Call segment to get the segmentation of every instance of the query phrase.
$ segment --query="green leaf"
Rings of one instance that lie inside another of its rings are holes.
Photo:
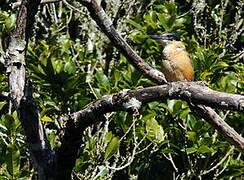
[[[191,154],[196,152],[198,150],[194,147],[190,147],[192,148],[187,148],[186,150],[187,154]]]
[[[157,15],[159,19],[160,25],[167,31],[171,30],[170,29],[170,28],[167,23],[168,19],[167,19],[165,14],[163,14],[157,13]]]
[[[134,21],[130,19],[127,19],[127,22],[133,26],[137,29],[143,32],[145,29],[145,27]]]
[[[13,14],[5,20],[5,24],[6,26],[7,32],[11,30],[14,26],[16,21],[16,16],[17,15]]]
[[[45,122],[53,122],[53,120],[49,117],[45,115],[45,116],[42,117],[42,121]]]
[[[6,155],[7,160],[6,158],[7,168],[8,172],[13,176],[17,174],[19,172],[20,164],[20,154],[19,150],[15,149],[13,146],[10,146],[8,147],[8,151]]]
[[[61,46],[61,53],[63,54],[68,53],[66,54],[70,54],[71,43],[70,38],[68,35],[61,35],[59,39],[59,42]]]
[[[7,13],[3,11],[0,11],[0,36],[3,33],[9,32],[12,28],[13,30],[16,20],[16,15],[14,13],[11,15],[10,15]]]
[[[156,101],[154,102],[152,102],[148,103],[148,105],[151,110],[157,108],[158,107],[160,103]]]
[[[54,129],[53,131],[52,129],[48,137],[49,139],[50,144],[52,148],[52,150],[55,146],[56,137]]]
[[[167,2],[163,5],[166,7],[168,14],[169,14],[173,15],[177,13],[177,7],[175,3]]]
[[[0,101],[0,109],[1,111],[4,106],[5,105],[8,103],[6,101],[2,101],[1,103]]]
[[[15,121],[12,115],[7,114],[3,116],[5,126],[6,126],[9,131],[12,131],[16,129],[15,122]]]
[[[196,135],[197,135],[196,132],[190,131],[188,131],[187,134],[188,139],[194,142],[194,140],[195,142],[197,138]]]
[[[112,132],[107,132],[105,136],[105,142],[106,144],[110,142],[111,142],[111,141],[113,137],[113,136]]]
[[[161,142],[163,141],[165,137],[163,128],[158,123],[158,122],[153,118],[146,120],[146,127],[147,137],[152,141]]]
[[[187,109],[182,110],[180,114],[180,117],[184,119],[187,118],[187,117],[191,111],[189,108],[185,108]]]
[[[148,12],[150,13],[144,14],[143,18],[145,23],[148,25],[146,26],[149,26],[154,29],[158,28],[157,27],[156,17],[156,13],[157,12],[153,11]]]
[[[205,71],[201,73],[200,78],[202,80],[208,79],[206,78],[213,74],[214,73],[207,71],[209,70],[205,70]]]
[[[64,66],[65,66],[62,60],[55,60],[53,63],[53,65],[57,74],[61,73],[62,71],[66,72],[66,70],[64,70]],[[72,73],[69,73],[68,69],[67,71],[70,75]]]
[[[118,150],[120,145],[120,141],[118,137],[113,137],[109,144],[108,145],[106,149],[104,157],[105,161],[109,160]]]
[[[115,82],[114,83],[116,88],[118,84],[121,80],[122,78],[122,75],[120,71],[116,70],[114,72],[114,78]]]
[[[197,149],[198,154],[199,153],[211,153],[215,151],[211,148],[205,145],[203,145],[201,146]]]
[[[182,109],[182,101],[178,100],[175,100],[174,103],[173,108],[173,112],[174,114],[178,114]]]
[[[64,71],[70,74],[74,74],[76,72],[76,68],[74,64],[71,62],[69,61],[65,63],[64,67]]]
[[[105,74],[104,75],[103,71],[97,71],[95,75],[95,79],[97,80],[98,84],[99,87],[107,92],[110,92],[110,84],[109,80]]]

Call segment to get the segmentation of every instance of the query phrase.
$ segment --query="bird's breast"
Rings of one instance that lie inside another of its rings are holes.
[[[191,61],[187,52],[183,52],[181,53],[176,53],[167,55],[165,56],[164,54],[164,58],[162,61],[162,72],[164,73],[167,80],[168,81],[185,81],[183,80],[191,81],[193,80],[194,72],[191,62]]]

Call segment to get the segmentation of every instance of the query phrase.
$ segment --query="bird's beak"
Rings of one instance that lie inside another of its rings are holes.
[[[160,40],[161,38],[161,36],[157,35],[150,35],[148,36],[155,40]]]
[[[168,43],[170,41],[174,41],[172,40],[179,41],[180,41],[180,36],[178,34],[174,33],[165,33],[161,35],[150,35],[148,36],[155,40],[159,41],[160,43],[164,45]]]

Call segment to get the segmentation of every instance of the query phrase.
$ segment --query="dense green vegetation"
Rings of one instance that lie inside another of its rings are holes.
[[[124,112],[111,113],[106,115],[106,121],[88,128],[84,133],[84,143],[81,148],[73,173],[74,179],[207,179],[244,179],[244,164],[243,153],[234,147],[210,125],[191,111],[187,103],[181,100],[165,100],[142,105],[140,118],[134,118],[130,113]],[[77,2],[69,2],[71,6],[65,1],[53,3],[42,4],[36,18],[35,28],[29,43],[27,58],[27,73],[34,86],[34,95],[53,150],[59,147],[60,128],[64,125],[58,119],[63,116],[81,109],[91,102],[103,96],[126,89],[134,89],[154,85],[154,83],[139,73],[100,31],[91,19],[87,10]],[[244,95],[244,84],[243,45],[244,41],[243,24],[243,2],[234,0],[208,1],[189,0],[185,1],[164,1],[160,0],[144,1],[106,1],[102,0],[101,4],[111,18],[118,30],[122,35],[144,60],[155,68],[159,68],[162,48],[160,44],[149,38],[148,34],[159,34],[165,32],[176,32],[180,35],[189,52],[194,65],[196,81],[206,81],[211,89]],[[0,96],[0,179],[30,179],[36,176],[30,161],[22,130],[16,112],[12,112],[9,102],[5,97]],[[0,15],[0,37],[2,42],[15,26],[17,9],[11,9],[12,0],[1,0]],[[244,134],[244,114],[240,112],[216,109],[219,115],[240,134]],[[8,92],[7,77],[2,67],[0,77],[0,90],[1,94]]]

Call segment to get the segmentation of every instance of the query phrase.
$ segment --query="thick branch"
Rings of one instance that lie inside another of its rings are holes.
[[[9,85],[11,102],[13,103],[14,107],[17,111],[23,128],[25,132],[27,144],[30,151],[31,157],[38,172],[39,179],[48,179],[52,178],[53,159],[53,152],[51,152],[49,145],[46,139],[41,121],[39,116],[39,112],[32,96],[32,92],[30,83],[26,81],[25,72],[25,65],[26,51],[28,42],[28,38],[32,29],[35,15],[37,11],[40,0],[23,0],[21,5],[17,19],[16,29],[13,31],[8,39],[6,52],[4,56],[4,60],[8,75],[9,79]]]
[[[241,95],[222,92],[215,91],[209,88],[201,83],[197,82],[174,82],[176,83],[171,83],[172,89],[169,89],[169,94],[170,94],[169,98],[178,98],[183,99],[191,103],[196,104],[200,104],[209,106],[215,108],[229,109],[231,110],[244,111],[244,96]]]
[[[123,92],[105,96],[99,100],[90,104],[84,109],[78,112],[71,114],[68,121],[62,141],[62,144],[57,154],[57,163],[58,169],[55,171],[59,172],[59,177],[66,177],[70,176],[71,171],[75,164],[76,156],[81,144],[82,131],[89,126],[95,124],[96,122],[103,121],[102,115],[109,112],[120,111],[132,111],[134,107],[130,105],[134,102],[137,109],[138,105],[154,101],[161,101],[169,98],[172,99],[177,98],[184,99],[190,103],[195,102],[193,103],[205,104],[214,107],[229,108],[243,111],[244,106],[243,102],[244,100],[244,96],[218,92],[214,91],[196,82],[173,82],[173,83],[157,86]],[[227,137],[230,142],[243,151],[244,149],[244,139],[215,113],[214,113],[206,107],[201,107],[205,109],[200,111],[201,116],[207,120],[212,125],[222,134]],[[207,113],[202,114],[203,111]],[[205,99],[207,95],[208,99]]]
[[[45,135],[45,130],[44,132],[43,126],[40,119],[39,112],[33,98],[32,91],[31,87],[32,87],[29,81],[26,82],[26,83],[24,96],[22,97],[18,110],[19,117],[21,121],[22,126],[25,132],[26,137],[26,141],[28,145],[30,152],[32,156],[31,156],[35,166],[38,172],[39,179],[43,180],[52,179],[54,175],[53,169],[54,157],[54,153],[51,151],[49,143]]]
[[[85,126],[86,127],[93,124],[97,119],[93,117],[99,116],[106,113],[115,111],[128,110],[126,103],[130,101],[133,97],[137,100],[142,104],[154,101],[159,101],[167,99],[183,99],[191,103],[195,103],[207,105],[212,107],[216,107],[224,109],[231,109],[235,110],[244,111],[244,96],[235,94],[225,93],[215,91],[211,89],[196,82],[173,82],[165,85],[149,87],[136,90],[131,90],[126,92],[122,92],[110,95],[105,96],[99,100],[89,105],[84,109],[71,115],[71,119],[73,119],[77,127]],[[224,125],[227,128],[223,128],[222,132],[228,136],[229,126],[228,128]],[[236,146],[243,150],[244,150],[244,139],[241,140],[241,146]],[[212,115],[213,116],[212,112],[209,112],[209,115],[203,116],[210,120]],[[203,107],[206,114],[209,108]],[[206,100],[206,96],[208,97]]]

